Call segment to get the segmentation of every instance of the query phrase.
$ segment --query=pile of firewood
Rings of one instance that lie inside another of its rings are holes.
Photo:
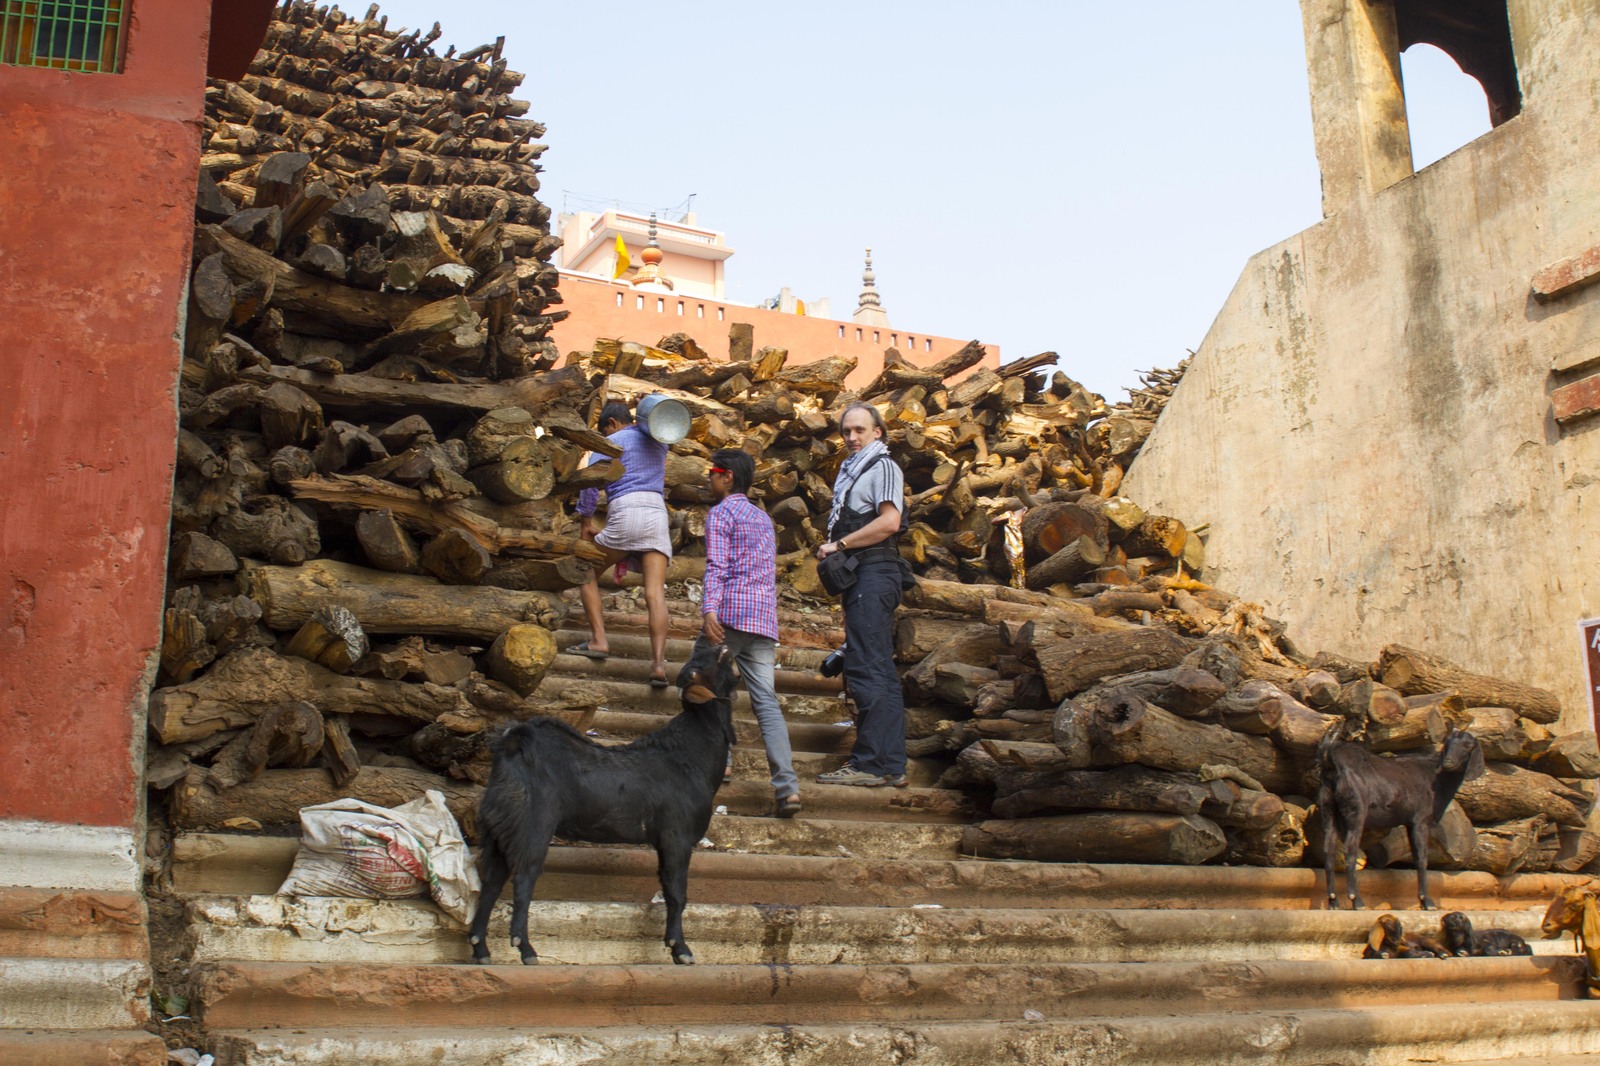
[[[901,549],[919,573],[935,580],[1001,582],[1038,589],[1067,586],[1090,577],[1103,583],[1125,583],[1151,574],[1199,571],[1203,564],[1203,543],[1174,518],[1145,514],[1134,502],[1115,494],[1125,468],[1097,442],[1095,423],[1106,416],[1105,402],[1060,372],[1043,372],[1057,357],[1051,351],[997,368],[980,367],[985,351],[976,340],[935,365],[917,369],[889,348],[883,370],[863,388],[843,386],[857,361],[843,355],[792,364],[786,348],[756,348],[749,328],[735,324],[728,361],[713,361],[685,334],[663,338],[656,346],[599,340],[592,352],[569,355],[569,363],[608,376],[609,394],[627,398],[654,391],[683,401],[695,416],[690,439],[675,446],[667,470],[667,490],[687,535],[677,546],[693,553],[704,520],[707,459],[716,447],[743,446],[757,457],[755,499],[766,504],[778,528],[783,582],[809,595],[818,593],[813,552],[825,534],[835,474],[846,453],[835,427],[838,411],[851,402],[871,402],[886,419],[890,452],[906,474],[908,530]]]
[[[1174,368],[1152,370],[1141,373],[1141,387],[1129,389],[1129,400],[1111,406],[1105,419],[1095,427],[1094,442],[1124,468],[1130,465],[1144,445],[1166,405],[1188,368],[1190,360],[1186,358]]]
[[[152,785],[171,789],[176,821],[276,766],[310,778],[283,791],[289,809],[348,791],[385,803],[449,782],[417,767],[450,765],[452,735],[479,732],[490,717],[566,708],[528,702],[551,658],[567,604],[553,592],[583,581],[600,552],[575,534],[561,503],[620,474],[617,448],[591,428],[602,384],[580,369],[550,370],[558,355],[545,335],[559,316],[548,209],[536,200],[540,127],[507,93],[522,81],[489,45],[458,56],[431,52],[432,34],[390,32],[372,9],[362,21],[296,1],[282,6],[247,77],[209,87],[183,372],[167,608],[157,688],[150,703]],[[195,818],[241,825],[272,823],[276,817],[244,803],[236,815]],[[393,750],[408,757],[392,768],[370,763]],[[579,469],[590,450],[604,461]]]
[[[1552,693],[1462,669],[1435,656],[1392,644],[1370,665],[1324,655],[1307,658],[1259,608],[1184,577],[1152,577],[1131,586],[1080,586],[1076,598],[922,581],[896,631],[909,696],[949,704],[954,712],[910,745],[916,754],[959,753],[946,785],[993,790],[993,819],[969,829],[964,845],[977,855],[1065,860],[1289,866],[1321,859],[1319,817],[1310,804],[1316,788],[1315,748],[1331,728],[1382,753],[1433,751],[1450,728],[1464,729],[1479,737],[1489,773],[1464,785],[1434,834],[1432,866],[1496,872],[1593,869],[1600,852],[1594,804],[1600,757],[1591,731],[1552,735],[1561,708]],[[1403,829],[1367,834],[1366,862],[1380,866],[1409,860],[1409,843]]]

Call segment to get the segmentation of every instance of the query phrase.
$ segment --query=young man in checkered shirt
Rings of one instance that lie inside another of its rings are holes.
[[[754,478],[754,460],[743,450],[725,449],[713,453],[708,481],[712,497],[719,502],[707,514],[705,537],[707,563],[702,606],[704,636],[714,644],[725,644],[738,665],[765,743],[777,817],[793,817],[801,807],[788,733],[775,690],[775,649],[778,636],[775,533],[771,518],[745,496]]]

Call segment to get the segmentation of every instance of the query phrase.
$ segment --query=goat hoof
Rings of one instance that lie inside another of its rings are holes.
[[[521,956],[521,961],[523,965],[528,966],[537,965],[539,961],[536,953],[530,953]]]
[[[695,959],[692,953],[686,952],[681,954],[673,952],[673,962],[678,965],[695,965]]]

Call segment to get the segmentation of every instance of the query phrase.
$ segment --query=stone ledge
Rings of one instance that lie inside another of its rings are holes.
[[[146,959],[150,950],[146,930],[147,912],[143,899],[135,893],[85,892],[13,887],[0,889],[0,956],[26,957]]]
[[[167,1048],[158,1036],[138,1030],[65,1030],[33,1031],[0,1031],[0,1063],[33,1066],[167,1066]]]
[[[1556,388],[1550,394],[1553,414],[1557,423],[1565,426],[1600,412],[1600,374],[1595,374]]]
[[[1536,301],[1545,302],[1571,294],[1600,280],[1600,244],[1577,254],[1546,266],[1535,273],[1530,284]]]
[[[39,958],[0,958],[0,988],[5,989],[0,1001],[0,1029],[111,1029],[140,1027],[150,1020],[149,998],[152,984],[151,969],[146,961]]]

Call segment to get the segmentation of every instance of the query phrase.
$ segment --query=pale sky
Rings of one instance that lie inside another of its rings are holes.
[[[505,35],[508,62],[527,77],[517,95],[548,128],[540,197],[555,212],[595,199],[667,211],[693,195],[698,224],[721,230],[736,253],[727,263],[728,299],[756,304],[788,285],[802,300],[830,297],[832,318],[848,319],[860,292],[863,250],[870,245],[882,302],[897,330],[996,342],[1006,362],[1053,349],[1066,373],[1115,402],[1145,368],[1173,366],[1200,343],[1249,256],[1318,222],[1320,209],[1299,5],[1288,0],[1114,4],[1061,0],[896,3],[826,0],[791,6],[717,0],[575,4],[394,0],[381,5],[391,27],[443,24],[439,46],[467,49]],[[1421,45],[1402,57],[1418,168],[1489,129],[1484,93],[1443,54]]]

